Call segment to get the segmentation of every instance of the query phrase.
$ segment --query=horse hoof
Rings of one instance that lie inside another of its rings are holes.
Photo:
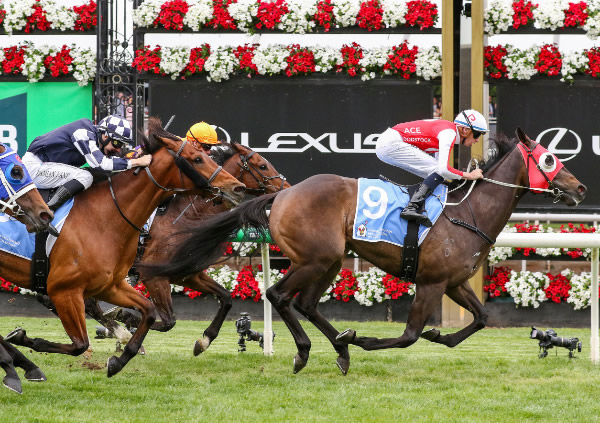
[[[336,341],[341,342],[345,344],[351,344],[355,339],[356,335],[356,331],[355,331],[351,329],[347,329],[336,336]]]
[[[338,357],[336,361],[336,363],[338,367],[344,376],[348,374],[347,373],[349,369],[350,364],[350,360],[342,357]]]
[[[138,354],[140,355],[144,355],[146,354],[144,346],[143,345],[139,347]]]
[[[10,332],[4,339],[5,341],[18,345],[23,342],[23,340],[26,334],[26,331],[20,327],[17,327],[17,328]]]
[[[206,351],[210,345],[211,342],[209,338],[205,336],[200,341],[200,339],[196,341],[194,347],[193,352],[194,356],[197,356],[202,353]]]
[[[296,374],[306,366],[307,362],[304,360],[297,354],[294,358],[293,363],[293,373]]]
[[[22,394],[22,388],[21,383],[18,377],[12,377],[6,376],[3,380],[3,385],[9,389],[19,394]]]
[[[27,371],[24,376],[28,381],[39,382],[43,382],[47,380],[46,376],[45,375],[40,368],[35,368],[35,369]]]
[[[433,342],[440,336],[440,331],[436,329],[430,329],[430,330],[423,332],[420,336],[420,337],[430,341]]]
[[[114,356],[113,356],[108,359],[107,364],[107,375],[109,378],[111,377],[120,371],[123,367],[118,357]]]

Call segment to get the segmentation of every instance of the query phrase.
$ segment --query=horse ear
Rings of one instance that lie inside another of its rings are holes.
[[[522,142],[527,144],[528,143],[532,141],[530,139],[519,126],[518,126],[515,132],[518,139]]]

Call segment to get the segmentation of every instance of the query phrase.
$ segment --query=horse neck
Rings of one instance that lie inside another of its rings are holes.
[[[466,201],[462,203],[462,215],[469,218],[468,222],[472,223],[473,217],[478,227],[490,236],[494,238],[502,231],[521,197],[525,194],[526,190],[522,188],[507,187],[489,182],[479,181]],[[500,160],[485,176],[486,178],[510,184],[523,186],[527,182],[525,165],[519,149],[515,148]]]
[[[169,204],[164,218],[174,224],[177,219],[177,223],[182,222],[192,222],[227,210],[228,208],[222,203],[214,204],[213,201],[194,195],[181,194],[176,196]]]

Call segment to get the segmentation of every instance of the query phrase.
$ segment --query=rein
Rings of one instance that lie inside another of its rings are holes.
[[[250,189],[246,188],[246,192],[250,191],[257,192],[260,194],[266,193],[267,187],[266,183],[271,180],[279,178],[281,180],[281,184],[278,191],[283,190],[283,187],[286,180],[285,176],[281,174],[270,176],[264,176],[257,167],[253,165],[249,162],[250,158],[256,153],[252,150],[248,155],[244,155],[240,154],[241,163],[237,163],[241,170],[239,178],[237,179],[241,181],[243,176],[244,172],[248,172],[254,179],[258,184],[259,188],[254,188]],[[256,172],[262,179],[262,181],[256,176],[254,172]]]

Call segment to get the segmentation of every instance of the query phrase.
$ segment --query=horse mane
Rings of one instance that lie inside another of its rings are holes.
[[[231,141],[231,143],[225,142],[223,141],[217,146],[211,149],[210,154],[211,157],[218,165],[223,166],[226,161],[236,154],[237,154],[237,150],[232,146],[239,143],[235,141]]]
[[[501,133],[495,137],[490,139],[488,150],[488,159],[480,163],[480,166],[484,173],[488,172],[492,168],[505,156],[513,150],[518,143],[518,139],[509,137]]]
[[[141,133],[139,133],[142,142],[141,144],[145,153],[152,154],[164,145],[160,142],[160,138],[165,138],[177,141],[181,141],[181,138],[165,130],[159,117],[153,116],[148,119],[148,135]]]

